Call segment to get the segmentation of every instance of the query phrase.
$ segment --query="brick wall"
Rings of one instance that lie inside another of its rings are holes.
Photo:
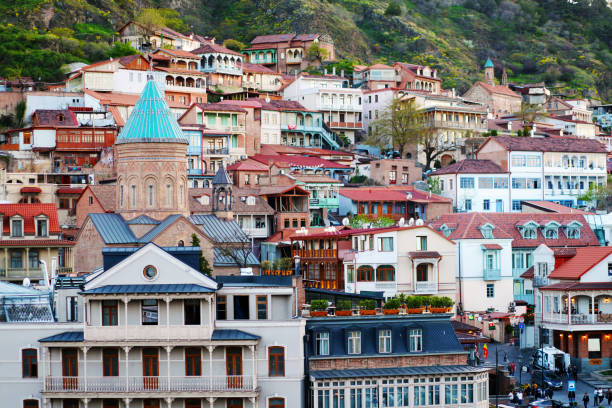
[[[88,273],[103,265],[102,249],[106,246],[105,245],[91,220],[87,219],[79,232],[78,238],[74,247],[74,271],[78,273]]]
[[[426,215],[427,220],[433,220],[442,215],[451,213],[453,212],[452,207],[452,202],[441,202],[440,203],[436,202],[429,203],[427,204]]]
[[[347,369],[363,369],[396,367],[419,366],[450,365],[460,365],[467,364],[467,354],[448,354],[444,355],[402,356],[351,358],[317,359],[310,359],[309,364],[310,370],[329,370],[334,369],[338,370]]]
[[[77,227],[81,227],[86,219],[88,214],[93,213],[104,213],[104,210],[98,201],[93,194],[90,189],[86,189],[81,196],[77,202],[76,207],[76,223]]]

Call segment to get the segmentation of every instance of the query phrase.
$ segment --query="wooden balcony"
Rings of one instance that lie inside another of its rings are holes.
[[[328,125],[331,128],[339,128],[358,129],[362,129],[363,125],[362,122],[329,122]]]
[[[145,393],[149,394],[162,393],[176,393],[239,392],[255,392],[256,388],[252,376],[196,376],[166,377],[162,376],[150,377],[137,376],[129,377],[45,377],[43,393],[79,394],[88,393],[107,393],[111,394],[124,393]]]
[[[293,249],[292,252],[292,257],[298,256],[303,259],[304,258],[337,258],[337,249]]]

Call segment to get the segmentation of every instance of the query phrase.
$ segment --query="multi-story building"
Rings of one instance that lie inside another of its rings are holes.
[[[570,253],[566,251],[561,254],[543,244],[534,251],[534,264],[529,270],[536,294],[535,329],[542,332],[541,341],[570,354],[572,363],[576,364],[583,372],[598,370],[609,369],[612,347],[612,342],[609,333],[612,328],[612,305],[610,301],[612,294],[612,247],[590,247],[576,248]]]
[[[607,105],[600,105],[592,107],[592,116],[595,123],[603,129],[608,130],[608,131],[612,129],[612,103]]]
[[[250,47],[242,51],[249,63],[256,64],[261,64],[271,68],[275,71],[285,74],[291,74],[303,71],[309,66],[318,66],[324,61],[334,61],[336,57],[333,40],[328,34],[302,34],[288,33],[286,34],[277,34],[256,36],[251,42]],[[327,55],[323,57],[323,61],[317,60],[310,60],[306,58],[309,48],[313,46],[316,46],[325,50]]]
[[[388,315],[384,316],[315,317],[308,319],[306,329],[309,340],[304,344],[307,362],[307,377],[310,382],[308,404],[309,408],[344,407],[362,407],[366,408],[431,406],[488,408],[488,374],[485,368],[467,365],[467,353],[457,339],[449,320],[449,315]]]
[[[544,82],[529,84],[519,84],[521,85],[513,84],[509,85],[511,89],[522,96],[522,102],[529,105],[535,105],[542,106],[546,103],[550,96],[550,90],[546,86]]]
[[[511,183],[510,198],[512,205],[512,211],[520,211],[520,202],[524,200],[542,200],[553,201],[571,207],[582,204],[576,197],[586,192],[592,186],[605,186],[607,182],[607,169],[606,165],[607,149],[598,140],[562,137],[556,138],[506,137],[501,136],[488,138],[479,148],[476,154],[478,159],[487,159],[497,164],[505,171],[510,172]]]
[[[246,134],[247,138],[246,151],[249,156],[259,153],[264,144],[281,144],[281,114],[279,108],[266,100],[259,98],[250,98],[246,100],[224,100],[219,102],[219,104],[227,104],[241,107],[247,112],[246,121]]]
[[[491,308],[504,313],[514,301],[524,301],[530,304],[534,303],[532,287],[526,285],[522,275],[533,263],[533,252],[542,242],[552,248],[572,248],[601,245],[582,214],[557,213],[462,213],[443,215],[431,223],[432,227],[457,243],[457,276],[459,288],[459,303],[465,311],[484,311]],[[471,294],[482,294],[475,297]]]
[[[158,48],[167,48],[187,51],[191,51],[201,46],[206,39],[200,36],[186,35],[180,33],[167,27],[160,27],[152,31],[135,21],[130,21],[118,30],[120,41],[124,43],[129,44],[134,48],[141,51],[146,51]]]
[[[207,43],[190,52],[201,58],[200,70],[207,74],[207,84],[209,91],[224,94],[230,94],[242,92],[243,66],[242,66],[244,59],[243,55],[218,44],[211,43]]]
[[[300,186],[310,193],[309,203],[310,215],[310,226],[324,226],[328,217],[328,212],[337,213],[339,206],[339,187],[342,183],[338,180],[322,174],[315,175],[291,174],[289,175],[282,175],[279,177],[287,178],[289,182],[295,183],[296,185]]]
[[[592,113],[589,109],[589,100],[585,99],[562,99],[558,97],[551,97],[546,102],[545,107],[547,112],[556,116],[567,117],[570,119],[582,122],[592,123]]]
[[[74,242],[63,239],[58,219],[56,204],[24,204],[0,204],[0,212],[2,216],[0,222],[0,228],[2,232],[0,240],[0,259],[1,270],[0,279],[20,284],[26,277],[32,281],[37,281],[45,278],[40,261],[44,261],[47,266],[47,271],[50,275],[52,271],[63,274],[72,272]]]
[[[370,169],[368,177],[383,185],[411,185],[418,181],[422,181],[422,168],[415,166],[416,162],[414,160],[406,159],[380,159],[369,162]]]
[[[497,164],[489,160],[479,160],[465,159],[449,165],[437,170],[429,176],[439,178],[439,186],[442,196],[451,199],[455,210],[469,212],[473,211],[480,212],[502,212],[511,210],[510,201],[510,180],[509,173],[505,171]]]
[[[442,92],[441,83],[442,85],[442,79],[437,76],[437,70],[428,66],[424,66],[413,64],[398,62],[392,65],[395,70],[396,79],[396,86],[401,89],[405,89],[428,92],[434,94],[441,94]]]
[[[322,112],[324,121],[330,129],[339,135],[347,137],[351,142],[355,143],[355,138],[362,130],[362,89],[348,87],[348,80],[341,76],[331,75],[319,76],[302,73],[293,81],[283,88],[283,95],[285,99],[299,102],[308,109]]]
[[[546,125],[553,126],[562,131],[564,135],[582,138],[590,138],[592,139],[596,138],[597,126],[590,121],[585,121],[577,119],[574,119],[573,115],[561,115],[549,114],[551,115],[538,117],[538,121]]]
[[[353,85],[357,87],[362,87],[371,90],[390,88],[396,87],[396,74],[395,69],[391,66],[383,64],[375,64],[370,66],[365,66],[357,65],[354,67],[353,78]]]
[[[301,405],[304,366],[301,345],[305,322],[295,317],[292,277],[228,277],[218,282],[199,272],[199,249],[186,247],[161,248],[150,244],[137,250],[104,251],[105,267],[87,278],[82,291],[86,312],[81,330],[61,333],[41,339],[44,368],[40,370],[44,380],[43,401],[46,407],[78,407],[81,401],[89,407],[157,407],[266,408],[270,406],[289,407]]]
[[[248,91],[254,91],[263,94],[277,94],[282,86],[282,75],[276,71],[263,65],[249,63],[247,62],[243,62],[243,75],[242,86]]]
[[[295,172],[306,175],[313,174],[322,174],[340,180],[346,179],[352,174],[353,170],[351,167],[334,161],[324,159],[317,156],[311,156],[296,154],[273,154],[270,152],[265,152],[268,154],[260,154],[252,157],[252,159],[268,166],[272,169],[274,168],[278,169],[274,173],[280,173],[280,169],[286,172]]]
[[[310,218],[309,203],[310,193],[299,186],[295,185],[277,186],[269,185],[260,187],[258,194],[267,201],[268,205],[274,209],[276,215],[274,221],[273,230],[278,231],[291,228],[307,228],[310,224]]]

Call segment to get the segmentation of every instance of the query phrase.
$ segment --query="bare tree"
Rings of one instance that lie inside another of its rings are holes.
[[[249,257],[252,253],[252,248],[250,240],[246,236],[242,237],[235,237],[232,243],[228,240],[220,241],[216,241],[215,247],[221,252],[223,256],[230,258],[235,264],[241,268],[245,268],[249,266]]]

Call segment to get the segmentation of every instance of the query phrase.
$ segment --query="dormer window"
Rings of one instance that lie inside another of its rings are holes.
[[[525,224],[519,227],[521,234],[524,239],[537,239],[537,229],[539,225],[532,221],[530,221]]]
[[[492,239],[494,238],[493,233],[494,226],[488,223],[480,227],[481,235],[482,233],[483,238],[488,239]]]
[[[543,231],[544,237],[547,239],[557,239],[558,237],[558,228],[561,225],[553,221],[552,221],[548,223],[547,223]]]
[[[328,331],[324,331],[316,333],[316,355],[321,356],[325,356],[329,355],[330,351],[329,345],[330,343],[330,335]]]
[[[248,196],[246,200],[246,204],[249,205],[255,205],[256,203],[256,198],[253,196]]]
[[[62,122],[66,119],[65,118],[63,114],[58,114],[57,116],[57,120],[58,122]]]
[[[35,224],[36,230],[35,232],[37,237],[47,237],[48,235],[48,221],[47,217],[41,216],[35,218]]]
[[[19,217],[15,217],[11,219],[10,229],[12,238],[13,237],[23,237],[23,218]]]
[[[378,332],[378,337],[379,341],[378,348],[379,353],[391,353],[392,349],[392,329],[380,329]]]
[[[570,222],[565,228],[565,233],[567,238],[570,239],[580,239],[580,230],[582,226],[581,222],[575,221]]]
[[[448,238],[454,230],[454,228],[452,228],[445,224],[443,224],[440,228],[440,229],[444,236]]]
[[[422,350],[422,329],[420,328],[414,328],[409,330],[409,348],[410,352],[421,352]]]
[[[361,331],[357,330],[352,330],[348,331],[348,354],[361,354]]]

